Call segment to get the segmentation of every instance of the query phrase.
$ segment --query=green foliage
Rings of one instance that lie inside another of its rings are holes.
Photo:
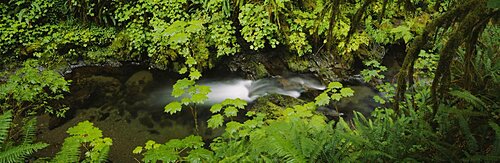
[[[72,137],[67,137],[69,138],[65,138],[63,145],[60,150],[57,154],[53,159],[52,162],[61,162],[59,163],[68,162],[76,162],[80,161],[80,152],[79,150],[81,146],[80,141],[79,142],[78,138]]]
[[[289,162],[307,162],[315,160],[323,149],[323,147],[326,142],[325,138],[330,137],[327,134],[329,125],[319,126],[312,126],[303,121],[297,120],[291,120],[290,122],[284,121],[279,121],[256,131],[258,133],[250,135],[251,147],[259,153],[260,153],[263,160],[269,159],[278,160]],[[250,155],[257,155],[253,153]]]
[[[195,79],[189,79],[185,78],[180,80],[178,80],[175,85],[174,83],[173,90],[171,94],[171,95],[176,98],[180,97],[183,99],[179,102],[180,101],[174,101],[165,106],[165,112],[172,114],[179,112],[182,108],[182,105],[187,106],[191,104],[201,104],[206,100],[208,99],[208,93],[210,93],[210,88],[207,86],[199,85],[195,85]],[[202,75],[200,73],[198,77]]]
[[[164,144],[159,144],[151,140],[146,143],[144,147],[140,146],[136,147],[133,152],[135,154],[141,154],[145,157],[141,160],[147,162],[159,162],[157,161],[166,162],[178,162],[182,161],[195,162],[213,162],[213,153],[206,149],[202,148],[204,144],[200,136],[192,136],[192,135],[182,139],[173,139]]]
[[[15,140],[12,139],[14,135],[9,134],[9,129],[12,121],[13,115],[11,110],[9,110],[0,115],[0,162],[10,163],[19,162],[24,162],[26,158],[35,152],[48,146],[48,144],[42,143],[32,143],[34,135],[34,129],[36,125],[36,119],[32,119],[27,122],[24,126],[25,131],[23,134],[23,138],[18,145]]]
[[[453,84],[451,95],[459,98],[450,99],[446,99],[447,102],[452,103],[457,102],[461,104],[465,103],[475,110],[488,113],[497,120],[500,119],[499,103],[498,92],[500,80],[500,63],[494,61],[498,60],[498,54],[499,52],[498,45],[493,42],[499,42],[500,28],[495,25],[489,25],[485,27],[484,32],[479,39],[480,44],[476,46],[476,53],[467,54],[464,48],[460,48],[457,53],[458,55],[451,68],[452,80],[457,80],[456,84]]]
[[[489,124],[491,127],[495,132],[495,141],[493,145],[493,150],[490,154],[494,156],[500,156],[500,126],[497,124],[493,122],[489,122]]]
[[[69,83],[57,72],[49,70],[43,70],[43,69],[36,60],[29,60],[23,63],[23,67],[17,70],[14,74],[10,75],[5,84],[0,84],[0,108],[3,110],[10,109],[14,110],[14,115],[18,115],[24,113],[30,114],[42,111],[62,117],[68,108],[51,104],[51,101],[62,99],[64,93],[69,91],[68,87]]]
[[[324,106],[329,104],[330,100],[339,101],[340,101],[341,98],[346,97],[350,97],[354,95],[354,90],[353,90],[350,88],[343,88],[343,86],[341,83],[337,82],[331,82],[325,91],[315,98],[315,104],[319,106]]]
[[[289,40],[288,44],[292,46],[290,48],[296,51],[297,51],[298,55],[301,56],[307,53],[311,53],[312,52],[312,48],[307,41],[305,33],[293,33],[293,34],[289,36]]]
[[[36,132],[37,122],[36,118],[33,118],[29,119],[24,122],[24,126],[22,126],[23,136],[22,141],[23,139],[23,144],[32,144],[35,137]]]
[[[290,50],[296,51],[300,57],[301,56],[312,52],[312,47],[307,39],[307,35],[311,35],[315,32],[313,28],[315,23],[315,19],[318,17],[314,14],[309,12],[304,12],[300,10],[294,10],[293,13],[295,17],[290,17],[287,21],[290,25],[290,32],[294,32],[289,36],[287,37],[288,43]]]
[[[487,2],[487,6],[490,8],[500,8],[500,2],[498,1],[492,0],[488,0]]]
[[[407,43],[413,38],[413,34],[411,32],[409,27],[403,25],[392,29],[390,31],[391,34],[394,34],[395,39],[397,40],[402,38],[403,39],[405,43]]]
[[[222,126],[225,118],[237,117],[238,109],[245,109],[246,104],[247,105],[246,101],[245,101],[238,98],[236,99],[227,99],[218,104],[215,104],[211,106],[210,110],[214,115],[207,121],[208,123],[208,127],[211,128],[216,128]]]
[[[5,112],[0,116],[0,142],[2,142],[3,143],[8,136],[10,125],[12,121],[12,112],[9,110]]]
[[[78,18],[84,22],[91,22],[102,25],[116,25],[116,20],[114,17],[114,12],[117,6],[117,1],[105,0],[101,1],[97,0],[70,0],[66,5],[68,14],[74,16],[72,17]]]
[[[415,67],[417,73],[415,75],[418,77],[434,78],[434,71],[436,70],[439,58],[439,55],[431,53],[429,53],[425,52],[427,51],[421,50],[419,54],[419,57],[415,63],[414,67]]]
[[[0,154],[0,161],[2,162],[9,163],[20,162],[24,162],[26,158],[33,154],[35,152],[48,146],[48,144],[40,143],[36,143],[38,144],[24,144],[13,147],[11,147],[7,150],[3,150]]]
[[[379,62],[375,60],[371,60],[369,61],[365,61],[364,64],[370,69],[365,69],[361,71],[361,75],[363,76],[363,80],[366,82],[373,82],[373,80],[377,80],[384,79],[385,77],[382,73],[388,70],[387,69],[387,68],[379,63]]]
[[[43,148],[46,144],[33,144],[35,120],[25,120],[16,117],[43,111],[62,116],[65,110],[56,103],[68,90],[68,83],[57,72],[49,70],[54,66],[77,63],[105,63],[119,61],[138,61],[159,68],[170,69],[186,76],[174,85],[172,95],[180,99],[165,106],[165,111],[171,114],[181,111],[186,106],[192,109],[206,100],[210,89],[196,84],[204,69],[213,67],[221,57],[235,54],[241,49],[264,50],[268,47],[274,48],[279,44],[286,45],[287,50],[312,59],[331,58],[332,65],[347,69],[355,58],[368,59],[383,57],[379,53],[369,52],[369,46],[403,44],[408,45],[422,35],[427,24],[447,11],[463,3],[453,0],[417,0],[377,1],[365,0],[335,1],[313,0],[306,1],[272,0],[237,1],[225,0],[179,0],[167,1],[149,0],[127,1],[103,0],[30,0],[0,2],[0,54],[1,69],[8,69],[12,62],[25,62],[23,67],[7,78],[0,78],[0,107],[5,114],[0,117],[1,162],[21,162],[36,150]],[[207,121],[210,128],[225,127],[225,132],[214,140],[209,149],[204,149],[201,137],[191,136],[184,139],[174,139],[162,145],[149,140],[144,147],[139,147],[133,152],[142,154],[145,162],[293,162],[463,162],[494,162],[499,160],[500,144],[498,121],[500,116],[497,91],[499,86],[498,37],[499,31],[495,21],[489,21],[472,53],[466,51],[470,48],[458,48],[456,57],[448,58],[453,62],[448,80],[451,90],[444,90],[446,99],[438,99],[439,108],[436,113],[430,106],[430,85],[438,64],[441,44],[430,42],[416,57],[412,88],[404,97],[407,101],[396,103],[403,111],[397,114],[389,108],[377,108],[370,119],[357,113],[352,120],[327,123],[324,117],[315,113],[315,108],[354,94],[352,90],[335,81],[311,103],[284,108],[269,101],[267,107],[246,110],[247,120],[237,122],[235,117],[246,107],[246,102],[236,99],[214,105],[210,110],[214,115]],[[89,122],[84,122],[68,130],[69,136],[53,162],[104,162],[112,139],[102,137],[102,132]],[[368,69],[361,71],[365,81],[376,87],[382,95],[373,98],[381,104],[392,102],[396,85],[382,82],[386,68],[377,61],[369,60],[364,62]],[[449,29],[457,26],[454,21],[437,30],[436,42],[448,39]],[[493,0],[483,0],[477,4],[495,10],[499,5]],[[25,126],[11,125],[12,119],[18,119]],[[85,146],[85,158],[80,158],[80,147]],[[238,35],[250,44],[239,44]],[[38,61],[25,59],[35,57]]]
[[[487,107],[485,103],[480,99],[469,92],[468,91],[456,90],[452,90],[454,91],[450,91],[450,95],[451,95],[458,98],[468,102],[468,103],[472,104],[475,108],[482,109],[486,108]]]
[[[379,92],[383,93],[383,96],[376,95],[373,98],[376,102],[382,104],[386,104],[388,100],[389,101],[393,102],[392,101],[395,94],[395,85],[388,82],[383,82],[385,83],[380,82],[386,77],[381,73],[387,71],[387,68],[379,63],[379,62],[375,60],[371,60],[369,61],[365,61],[364,64],[369,68],[361,70],[361,74],[363,78],[364,82],[366,82],[375,85],[375,86]]]
[[[453,155],[455,160],[466,161],[487,162],[493,160],[498,160],[500,156],[497,152],[499,148],[497,143],[499,139],[498,130],[497,126],[491,124],[494,123],[484,112],[478,112],[471,109],[466,109],[458,108],[455,106],[452,107],[441,105],[437,117],[439,124],[439,132],[442,133],[454,134],[456,139],[457,139],[461,145],[460,147],[454,146],[449,151],[449,155]],[[492,135],[491,139],[486,140],[481,138],[484,133],[488,133]],[[476,123],[482,120],[486,120],[486,123]],[[444,140],[450,141],[449,139]],[[453,143],[459,143],[457,142],[452,142]]]
[[[240,45],[236,43],[236,36],[235,38],[236,29],[233,25],[233,21],[230,19],[231,1],[227,0],[208,0],[210,1],[205,1],[204,8],[210,11],[206,14],[209,14],[209,24],[207,28],[209,30],[207,39],[209,43],[217,48],[217,57],[234,54],[239,51]]]
[[[152,66],[165,69],[173,67],[191,57],[199,63],[198,68],[212,67],[215,58],[237,53],[242,45],[237,42],[237,29],[249,44],[249,48],[255,50],[263,49],[267,45],[274,47],[281,43],[287,46],[289,51],[295,52],[300,56],[312,53],[314,48],[316,54],[331,55],[331,50],[335,48],[334,56],[342,62],[350,63],[357,54],[368,58],[374,54],[365,53],[366,47],[375,42],[386,44],[397,43],[400,39],[407,43],[411,41],[416,34],[420,34],[431,17],[438,12],[434,10],[435,0],[429,0],[414,2],[415,13],[409,14],[399,1],[343,1],[335,6],[333,1],[316,0],[312,1],[266,0],[248,1],[212,0],[203,1],[191,0],[157,1],[153,0],[125,1],[103,0],[75,0],[67,1],[59,0],[51,1],[36,0],[2,3],[1,10],[3,16],[0,21],[1,36],[0,51],[5,54],[37,56],[48,62],[68,62],[73,63],[82,58],[87,62],[140,61],[148,61]],[[448,1],[440,2],[439,11],[444,11],[452,4]]]
[[[210,148],[214,151],[216,160],[223,162],[245,161],[246,162],[273,161],[314,161],[319,155],[323,148],[322,148],[330,134],[331,126],[327,124],[321,116],[314,114],[315,107],[314,103],[309,103],[304,105],[299,105],[289,108],[280,110],[276,113],[271,113],[277,116],[267,118],[269,113],[265,109],[260,112],[250,111],[246,114],[250,119],[242,123],[235,121],[226,122],[225,134],[215,139]],[[218,105],[210,110],[221,111]]]
[[[63,145],[61,148],[60,152],[58,152],[51,162],[63,163],[64,162],[105,162],[111,145],[112,145],[112,139],[105,137],[103,139],[102,131],[96,127],[94,127],[92,123],[88,121],[84,121],[79,123],[75,126],[68,129],[67,132],[70,136],[70,137],[65,138]],[[84,146],[86,151],[84,151],[85,156],[82,160],[80,157],[80,149],[82,145]]]
[[[250,45],[250,49],[255,50],[261,49],[265,47],[266,39],[268,44],[274,48],[279,44],[279,41],[276,39],[278,30],[278,26],[271,22],[265,9],[263,5],[257,4],[249,4],[251,3],[245,5],[241,8],[241,12],[238,17],[240,23],[243,27],[241,30],[243,37],[247,42],[252,43],[252,45]]]

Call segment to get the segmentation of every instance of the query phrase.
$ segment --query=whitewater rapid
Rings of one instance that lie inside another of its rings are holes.
[[[206,79],[198,81],[197,84],[202,85],[209,86],[211,91],[208,95],[208,99],[201,105],[206,106],[210,106],[214,104],[219,103],[227,99],[234,99],[238,98],[248,102],[252,102],[258,98],[264,96],[271,94],[277,94],[284,95],[296,98],[299,98],[303,92],[310,90],[324,90],[326,87],[319,81],[309,76],[303,75],[288,77],[272,77],[255,80],[250,80],[238,78],[234,78],[222,80]],[[163,103],[167,104],[169,102],[176,100],[181,100],[178,98],[174,98],[170,95],[172,91],[170,87],[168,90],[164,90],[160,92],[161,96]],[[180,98],[186,97],[184,96]]]
[[[281,77],[273,77],[256,80],[237,79],[233,79],[222,81],[202,81],[198,84],[208,86],[211,88],[211,92],[207,95],[208,99],[205,103],[206,105],[210,105],[221,102],[226,99],[230,98],[233,99],[238,98],[246,101],[251,102],[260,97],[271,94],[277,94],[289,96],[296,98],[300,97],[301,93],[302,93],[308,90],[324,90],[326,87],[322,83],[315,79],[311,77],[307,76],[296,76],[287,78]]]

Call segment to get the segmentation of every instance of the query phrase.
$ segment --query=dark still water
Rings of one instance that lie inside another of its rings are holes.
[[[172,115],[163,112],[163,108],[169,101],[167,96],[172,85],[179,77],[174,73],[156,70],[150,70],[136,66],[127,66],[123,68],[95,67],[83,67],[74,69],[72,73],[67,75],[67,79],[72,79],[71,94],[66,96],[65,100],[70,108],[65,119],[50,118],[46,116],[39,117],[39,122],[41,127],[39,139],[52,145],[38,153],[40,157],[48,156],[52,157],[58,152],[67,134],[66,130],[80,122],[88,120],[103,131],[103,136],[113,138],[113,143],[109,155],[109,160],[113,162],[138,162],[134,159],[140,160],[140,155],[133,154],[132,150],[137,146],[142,146],[150,139],[162,143],[174,138],[182,138],[189,135],[194,134],[194,118],[188,110]],[[199,129],[198,134],[208,140],[218,135],[219,131],[208,130],[205,123],[208,118],[207,109],[200,108]]]

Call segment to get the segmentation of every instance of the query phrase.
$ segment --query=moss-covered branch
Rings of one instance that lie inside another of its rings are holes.
[[[403,64],[398,75],[397,84],[398,82],[396,93],[394,107],[395,111],[399,113],[399,103],[403,98],[406,91],[407,83],[410,87],[413,83],[414,64],[418,57],[420,50],[424,48],[431,38],[437,33],[437,29],[450,26],[454,22],[462,18],[473,8],[477,5],[480,0],[472,0],[455,7],[434,20],[429,24],[426,27],[421,35],[415,38],[407,51]]]

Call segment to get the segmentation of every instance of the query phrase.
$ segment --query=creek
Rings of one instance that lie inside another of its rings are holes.
[[[40,133],[38,138],[42,141],[52,145],[38,153],[38,157],[50,157],[55,155],[60,148],[65,137],[67,137],[66,130],[79,122],[88,120],[103,131],[103,136],[113,138],[113,143],[109,155],[109,160],[113,162],[136,162],[135,158],[140,160],[140,156],[132,154],[132,150],[137,146],[143,146],[149,139],[162,143],[175,138],[181,138],[195,133],[193,116],[187,108],[179,113],[172,115],[166,113],[162,110],[170,101],[179,99],[171,97],[172,86],[179,77],[176,73],[151,69],[140,66],[129,65],[121,67],[107,67],[91,66],[75,68],[72,72],[66,75],[67,79],[72,80],[71,91],[65,98],[66,104],[71,108],[63,119],[46,116],[39,116]],[[260,97],[272,94],[278,94],[298,98],[307,98],[300,95],[310,92],[319,92],[326,88],[323,84],[310,75],[297,74],[284,77],[279,76],[265,78],[257,80],[247,80],[228,72],[209,72],[197,84],[211,86],[211,91],[208,95],[208,100],[203,104],[198,106],[198,133],[206,142],[210,142],[213,138],[223,133],[222,129],[211,130],[207,128],[206,122],[210,115],[208,108],[212,105],[220,102],[227,98],[240,98],[250,103]],[[355,106],[359,106],[368,113],[375,107],[366,102],[373,94],[373,90],[364,86],[356,86],[352,89],[360,92],[358,96],[347,102],[339,103],[339,106],[351,109]]]

